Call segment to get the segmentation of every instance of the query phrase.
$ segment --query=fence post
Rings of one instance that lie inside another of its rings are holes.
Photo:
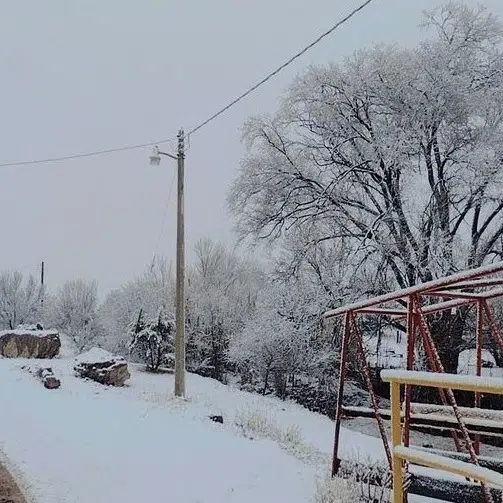
[[[402,461],[395,453],[395,448],[401,444],[401,415],[400,392],[400,383],[397,381],[391,381],[391,416],[392,438],[392,456],[393,478],[393,503],[403,503],[403,484]]]

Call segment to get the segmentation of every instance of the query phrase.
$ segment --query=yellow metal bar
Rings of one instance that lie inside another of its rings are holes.
[[[446,457],[403,446],[399,446],[394,449],[393,454],[395,458],[406,460],[415,464],[445,471],[485,483],[503,487],[503,475],[487,468],[484,468],[465,461],[451,459]]]
[[[401,443],[401,422],[400,383],[394,380],[391,384],[391,416],[392,438],[393,451],[392,452],[393,485],[393,503],[403,503],[403,486],[402,461],[400,457],[395,454],[395,450]]]
[[[408,384],[411,385],[437,388],[452,389],[485,393],[503,394],[503,379],[499,378],[492,378],[441,373],[393,370],[382,370],[381,377],[384,382]]]

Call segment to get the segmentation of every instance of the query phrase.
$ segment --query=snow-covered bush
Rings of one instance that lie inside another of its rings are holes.
[[[389,503],[391,500],[391,474],[385,465],[371,461],[357,461],[343,463],[339,472],[340,476],[351,481],[357,489],[357,501],[372,503]]]
[[[140,309],[146,319],[155,319],[159,312],[170,312],[174,307],[174,276],[170,265],[163,257],[156,257],[141,275],[127,282],[121,287],[109,293],[100,307],[98,313],[99,323],[102,330],[102,336],[100,340],[100,345],[112,353],[127,356],[131,339],[130,326],[136,322]]]
[[[137,356],[146,364],[147,371],[157,371],[161,365],[168,366],[172,366],[174,361],[173,354],[173,346],[175,327],[175,323],[172,318],[161,313],[157,318],[153,320],[145,321],[143,311],[140,310],[137,321],[131,325],[129,330],[131,337],[129,348],[132,355]]]
[[[314,503],[356,503],[361,501],[358,487],[354,480],[338,478],[337,477],[333,478],[329,476],[321,480],[317,481],[316,491],[312,501]]]
[[[305,442],[299,427],[295,425],[283,427],[272,417],[264,410],[249,407],[245,409],[241,409],[236,412],[235,419],[235,423],[243,435],[249,438],[258,438],[271,440],[275,442],[283,449],[299,459],[309,462],[317,462],[326,463],[329,461],[324,458],[322,454]]]

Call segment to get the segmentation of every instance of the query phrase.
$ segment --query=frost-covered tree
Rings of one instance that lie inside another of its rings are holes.
[[[5,271],[0,274],[0,327],[7,329],[14,329],[20,324],[27,324],[38,322],[38,318],[41,313],[41,305],[43,297],[43,287],[30,275],[25,283],[21,272],[15,271]]]
[[[188,274],[187,305],[187,336],[188,340],[187,359],[189,368],[194,371],[223,381],[226,369],[226,352],[229,341],[236,332],[240,330],[254,309],[256,298],[263,276],[262,272],[254,262],[238,257],[237,253],[227,249],[221,244],[208,239],[202,239],[195,245],[196,259]]]
[[[161,314],[155,319],[145,321],[143,310],[140,310],[137,320],[129,327],[129,333],[131,338],[129,348],[133,356],[138,356],[145,364],[148,371],[156,372],[161,365],[171,366],[174,362],[173,351],[173,346],[175,327],[175,323],[172,316]]]
[[[501,196],[503,147],[503,74],[502,31],[500,23],[482,7],[472,10],[465,5],[452,2],[425,17],[425,25],[431,36],[416,48],[378,47],[357,53],[343,63],[311,68],[294,82],[275,117],[250,118],[245,127],[245,138],[249,149],[230,195],[230,205],[237,218],[241,235],[272,239],[316,223],[316,235],[310,246],[315,249],[322,243],[338,248],[345,246],[351,248],[353,264],[371,273],[373,267],[382,278],[381,285],[408,286],[503,257],[503,200]],[[447,311],[433,321],[432,331],[447,371],[456,372],[458,350],[462,343],[464,311],[459,309],[455,315]]]
[[[81,279],[74,279],[66,282],[51,299],[46,308],[47,309],[46,318],[49,324],[69,336],[74,342],[78,351],[81,351],[89,347],[95,341],[99,334],[97,319],[97,285],[96,281],[88,281]]]
[[[285,396],[288,377],[294,380],[296,375],[314,376],[327,365],[333,364],[335,355],[333,346],[322,337],[320,318],[325,306],[323,293],[318,285],[299,279],[291,280],[286,283],[272,282],[260,293],[255,314],[244,326],[242,331],[232,339],[228,352],[229,359],[238,365],[243,375],[257,373],[261,376],[264,393],[272,383],[279,396]]]
[[[129,327],[137,319],[140,309],[147,320],[157,318],[159,312],[171,312],[174,305],[174,280],[171,268],[165,259],[157,257],[142,275],[128,282],[120,288],[109,293],[99,310],[99,320],[103,333],[102,345],[111,351],[126,355],[128,351],[128,345],[130,341]]]

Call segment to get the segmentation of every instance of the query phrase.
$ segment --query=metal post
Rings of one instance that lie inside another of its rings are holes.
[[[414,322],[414,305],[413,296],[409,296],[407,308],[407,351],[406,370],[413,370],[414,360],[414,355],[416,340],[416,328]],[[403,442],[406,447],[408,447],[410,443],[410,426],[411,404],[412,390],[409,384],[405,385],[404,398],[405,402],[404,415]]]
[[[184,210],[184,131],[180,130],[178,134],[178,140],[177,163],[178,167],[177,194],[177,242],[176,265],[176,324],[175,347],[175,396],[181,397],[185,397],[185,298],[184,294],[185,278],[185,263]]]
[[[483,306],[481,302],[477,302],[476,323],[476,375],[481,377],[482,357],[483,335]],[[474,438],[474,449],[476,454],[479,455],[480,453],[480,435],[476,435]],[[475,392],[475,401],[474,405],[476,408],[480,408],[481,400],[481,392]]]
[[[392,381],[390,385],[391,389],[391,418],[392,440],[392,460],[393,482],[393,503],[403,503],[404,498],[403,489],[403,484],[402,461],[394,452],[395,448],[401,444],[401,433],[400,418],[401,414],[400,399],[400,383],[397,381]]]
[[[345,314],[344,324],[343,341],[342,341],[340,358],[339,375],[338,390],[335,420],[335,427],[333,453],[332,464],[332,477],[337,474],[340,466],[340,460],[338,457],[338,452],[340,432],[340,427],[342,411],[344,386],[347,362],[347,355],[351,333],[350,314],[349,312]]]

